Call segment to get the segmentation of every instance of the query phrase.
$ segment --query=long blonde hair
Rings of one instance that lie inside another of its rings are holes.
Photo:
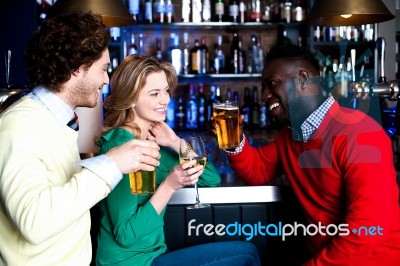
[[[157,59],[158,58],[139,55],[129,55],[123,60],[114,73],[111,79],[111,93],[106,99],[104,103],[105,113],[102,132],[103,134],[114,128],[123,127],[130,128],[135,137],[139,137],[141,132],[139,126],[133,122],[135,117],[135,114],[132,108],[132,104],[136,102],[138,98],[140,90],[145,86],[147,76],[155,72],[159,72],[163,71],[166,75],[167,80],[171,96],[177,85],[177,75],[173,66],[168,62]]]

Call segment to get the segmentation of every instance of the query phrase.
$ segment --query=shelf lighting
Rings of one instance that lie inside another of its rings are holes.
[[[134,21],[128,10],[124,4],[119,0],[57,0],[50,11],[50,16],[55,16],[75,11],[80,11],[87,12],[92,11],[93,13],[97,13],[101,15],[104,23],[107,27],[124,26],[128,26],[134,24]]]
[[[305,19],[308,24],[319,26],[347,26],[369,24],[377,23],[387,21],[392,19],[395,17],[381,1],[382,0],[338,0],[332,1],[320,0],[316,0],[310,11],[309,16]]]

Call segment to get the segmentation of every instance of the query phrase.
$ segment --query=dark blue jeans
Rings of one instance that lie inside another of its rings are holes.
[[[252,243],[243,241],[228,241],[224,242],[216,242],[194,246],[169,252],[159,256],[153,261],[152,266],[170,266],[174,265],[187,266],[198,266],[202,265],[213,266],[221,266],[225,265],[230,266],[259,266],[260,262],[257,250],[255,246]]]

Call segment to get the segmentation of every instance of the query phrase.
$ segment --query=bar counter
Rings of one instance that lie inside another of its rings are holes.
[[[218,204],[233,203],[254,203],[277,202],[282,200],[282,191],[287,186],[283,185],[278,185],[275,183],[271,185],[259,186],[252,186],[246,185],[246,183],[238,177],[232,174],[223,174],[221,177],[221,184],[217,187],[199,187],[199,196],[202,203]],[[168,203],[170,205],[187,205],[195,203],[196,191],[194,187],[186,187],[175,192],[175,193]]]

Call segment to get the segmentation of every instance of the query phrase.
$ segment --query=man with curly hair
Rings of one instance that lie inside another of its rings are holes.
[[[154,142],[142,140],[133,140],[108,152],[103,155],[80,161],[77,141],[79,128],[73,111],[77,107],[94,107],[104,84],[110,83],[107,71],[110,61],[108,47],[110,39],[109,32],[102,22],[100,15],[89,13],[74,13],[45,20],[28,44],[25,57],[31,91],[2,112],[0,118],[0,265],[90,265],[92,253],[90,235],[90,208],[108,195],[121,179],[123,174],[139,170],[154,170],[159,164],[159,148]]]

